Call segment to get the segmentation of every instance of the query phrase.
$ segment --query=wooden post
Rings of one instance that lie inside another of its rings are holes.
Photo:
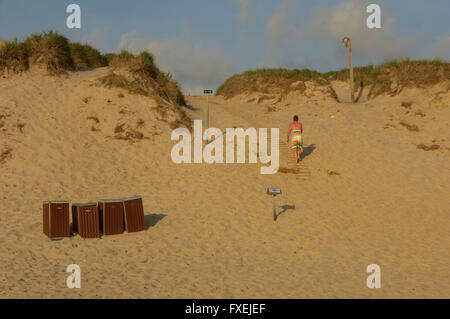
[[[207,129],[209,128],[210,112],[209,99],[209,95],[207,95]]]
[[[350,81],[351,99],[352,104],[354,101],[354,84],[353,71],[352,58],[351,39],[348,37],[344,37],[342,41],[349,50],[349,63]]]

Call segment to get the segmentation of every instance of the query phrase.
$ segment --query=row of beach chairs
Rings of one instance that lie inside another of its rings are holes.
[[[74,234],[78,234],[84,238],[100,238],[101,234],[106,235],[114,235],[123,233],[125,229],[128,232],[136,232],[145,230],[146,228],[142,198],[141,196],[133,196],[116,199],[102,199],[95,202],[72,203],[72,230]],[[45,201],[43,204],[43,233],[52,239],[62,238],[71,236],[70,225],[69,201],[59,201]]]

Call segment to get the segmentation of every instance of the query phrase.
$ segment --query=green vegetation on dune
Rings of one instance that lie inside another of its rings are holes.
[[[355,85],[361,81],[368,83],[370,81],[374,78],[375,70],[376,68],[372,65],[367,65],[369,66],[354,67],[354,79]],[[349,81],[349,69],[342,69],[337,71],[330,71],[323,74],[327,81],[335,80],[340,81]]]
[[[147,96],[153,96],[158,104],[156,109],[163,118],[166,116],[167,112],[174,112],[175,120],[168,124],[173,128],[181,126],[191,128],[192,124],[185,112],[180,106],[186,105],[184,97],[176,81],[174,81],[169,73],[165,73],[159,70],[155,63],[152,55],[145,51],[135,55],[125,50],[117,54],[110,54],[107,58],[112,72],[98,79],[99,83],[104,86],[109,88],[114,87],[125,89],[131,94],[137,94]]]
[[[107,66],[108,62],[106,57],[100,53],[97,49],[87,44],[83,45],[77,42],[72,42],[70,45],[71,54],[74,60],[75,64],[78,68],[94,68]]]
[[[117,54],[113,53],[107,53],[103,55],[104,58],[107,65],[109,65],[111,61]]]
[[[161,114],[172,114],[171,126],[183,125],[190,128],[192,123],[180,106],[186,105],[184,97],[177,82],[172,77],[170,73],[164,73],[157,67],[151,54],[145,51],[136,55],[124,50],[117,54],[113,53],[102,54],[92,46],[69,41],[66,37],[53,31],[46,32],[32,34],[22,42],[16,40],[8,41],[0,41],[0,72],[2,73],[6,70],[13,73],[19,73],[27,71],[35,65],[53,75],[63,74],[69,71],[75,71],[80,68],[93,68],[109,66],[111,70],[108,74],[98,79],[99,84],[109,88],[114,87],[125,89],[131,94],[150,96],[155,99],[158,104],[158,109]]]
[[[406,59],[398,61],[390,61],[377,66],[372,65],[359,67],[354,67],[354,76],[355,88],[356,90],[362,81],[365,86],[371,86],[370,95],[375,96],[385,93],[391,92],[391,87],[394,82],[399,88],[410,87],[421,87],[435,84],[450,79],[450,63],[442,60],[413,60]],[[217,90],[217,95],[222,95],[226,97],[231,97],[243,93],[259,92],[264,93],[286,93],[292,90],[298,90],[299,86],[293,87],[294,82],[301,81],[311,81],[315,82],[319,85],[328,85],[332,80],[343,81],[349,81],[349,69],[345,69],[323,73],[306,69],[299,70],[277,69],[258,69],[234,75],[226,80]]]
[[[75,70],[75,64],[72,56],[68,39],[61,35],[53,31],[48,31],[41,33],[36,33],[31,35],[22,42],[17,41],[17,39],[4,42],[0,48],[0,71],[7,69],[12,72],[19,73],[27,71],[31,65],[42,65],[50,74],[58,74],[67,71]]]
[[[108,73],[108,74],[98,79],[101,84],[106,87],[109,88],[115,87],[125,89],[131,94],[136,94],[141,95],[148,96],[148,92],[139,86],[136,82],[128,80],[125,76],[111,72]]]
[[[242,93],[259,92],[267,93],[271,91],[278,93],[289,91],[290,85],[298,81],[317,81],[318,83],[325,84],[326,80],[321,73],[312,70],[306,69],[301,70],[297,69],[290,70],[286,69],[265,69],[250,70],[239,74],[234,75],[226,80],[217,90],[216,95],[222,95],[229,97]]]
[[[109,66],[113,69],[121,68],[127,70],[132,76],[131,80],[119,74],[111,73],[99,80],[104,86],[126,88],[130,92],[135,94],[152,95],[178,105],[185,105],[184,97],[177,82],[173,80],[172,76],[159,70],[155,63],[152,55],[145,51],[135,55],[125,50],[117,54],[113,53],[102,54],[95,48],[87,44],[81,44],[77,42],[71,42],[64,36],[54,31],[48,31],[40,33],[34,33],[21,42],[16,40],[10,41],[0,41],[0,73],[6,69],[10,72],[17,73],[28,71],[31,65],[40,65],[50,74],[60,74],[69,71],[75,71],[79,68],[93,68]]]
[[[30,64],[37,64],[45,66],[48,72],[54,74],[61,73],[67,71],[71,71],[75,69],[75,64],[72,56],[68,39],[54,31],[48,31],[46,32],[33,34],[25,39],[24,43],[29,57]]]
[[[29,69],[28,56],[28,52],[24,44],[20,42],[16,40],[3,42],[0,48],[0,71],[3,72],[6,68],[10,70],[15,73],[20,73],[25,71]]]
[[[110,87],[113,86],[127,89],[131,93],[158,96],[165,100],[178,105],[186,105],[185,100],[177,82],[173,80],[170,73],[165,73],[159,70],[155,63],[152,55],[145,51],[136,55],[124,50],[117,54],[110,57],[109,66],[114,70],[127,70],[133,79],[128,79],[122,75],[111,73],[106,76],[99,79],[101,83]]]
[[[434,85],[443,81],[450,80],[450,63],[438,59],[429,61],[425,60],[407,60],[386,62],[379,67],[373,77],[371,95],[375,96],[387,92],[394,82],[400,87],[424,87]]]
[[[385,93],[389,93],[393,84],[401,88],[408,87],[422,87],[436,84],[442,81],[450,80],[450,63],[438,59],[432,60],[413,60],[406,59],[402,60],[397,60],[389,61],[375,67],[372,65],[354,68],[354,80],[356,89],[362,81],[365,86],[371,86],[370,96],[376,96]],[[324,74],[327,80],[332,80],[349,81],[349,69],[344,69],[337,71],[331,71]]]
[[[242,76],[251,77],[261,75],[268,77],[283,77],[292,79],[297,81],[298,80],[306,81],[309,80],[320,80],[322,76],[319,72],[313,70],[305,69],[295,69],[291,70],[279,68],[275,69],[261,68],[263,69],[252,70],[242,73]]]

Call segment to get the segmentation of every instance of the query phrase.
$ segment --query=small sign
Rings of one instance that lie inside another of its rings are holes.
[[[204,90],[204,92],[203,90],[204,94],[213,94],[213,90]]]
[[[267,194],[277,196],[275,195],[280,195],[281,193],[281,189],[279,188],[268,188],[267,190]]]

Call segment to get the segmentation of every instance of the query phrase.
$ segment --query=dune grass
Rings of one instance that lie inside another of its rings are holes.
[[[165,100],[178,105],[186,105],[185,100],[183,95],[177,82],[173,80],[171,74],[160,71],[154,62],[153,56],[146,51],[140,53],[135,55],[123,49],[119,54],[110,56],[109,66],[114,70],[124,69],[130,73],[134,80],[129,80],[123,76],[112,73],[100,79],[101,82],[109,86],[114,86],[124,88],[131,93],[146,95],[155,95],[160,97]]]
[[[153,57],[149,52],[144,51],[136,55],[124,50],[119,53],[110,53],[102,54],[95,48],[87,44],[81,44],[77,42],[71,42],[64,36],[54,31],[30,34],[23,42],[16,41],[0,41],[0,71],[6,69],[15,73],[27,71],[31,65],[41,65],[51,74],[59,74],[68,71],[74,71],[78,68],[93,68],[109,66],[113,69],[127,69],[134,79],[130,80],[113,72],[99,80],[108,87],[119,87],[127,89],[132,93],[146,95],[155,95],[178,105],[185,105],[185,100],[178,84],[172,77],[170,73],[163,73],[156,65]]]
[[[391,86],[395,83],[400,90],[405,87],[422,87],[436,84],[442,81],[450,79],[450,63],[442,60],[413,60],[405,59],[403,60],[395,60],[386,62],[378,66],[369,65],[354,68],[354,86],[356,90],[362,82],[364,86],[371,86],[370,96],[376,96],[385,93],[394,94],[399,92],[391,90]],[[234,75],[226,80],[218,89],[216,94],[231,97],[241,93],[249,93],[253,92],[268,93],[274,93],[287,92],[294,89],[290,86],[295,82],[300,81],[313,81],[320,85],[329,85],[332,80],[345,81],[349,81],[349,70],[345,69],[323,73],[307,69],[298,70],[278,69],[258,69]]]
[[[50,74],[58,74],[75,69],[75,64],[71,53],[68,39],[54,31],[49,31],[45,32],[32,34],[22,42],[15,40],[4,42],[0,48],[0,70],[8,69],[10,72],[19,73],[26,71],[30,68],[30,65],[42,65]]]
[[[376,67],[372,65],[354,68],[354,83],[356,89],[362,81],[366,86],[371,86],[370,96],[376,96],[385,93],[394,94],[397,92],[391,90],[391,86],[395,83],[400,90],[406,87],[421,87],[433,85],[445,80],[450,79],[450,63],[438,59],[432,60],[416,60],[404,59],[402,60],[394,60],[386,62]],[[328,72],[324,74],[327,80],[334,80],[349,81],[349,69]]]
[[[6,147],[5,149],[0,152],[0,164],[4,164],[6,161],[12,157],[12,149],[10,147]]]
[[[231,97],[240,93],[262,92],[266,94],[271,93],[281,93],[289,90],[290,86],[295,82],[302,81],[315,81],[321,84],[326,84],[327,82],[321,73],[312,70],[306,69],[301,70],[297,69],[290,70],[286,69],[270,69],[265,68],[261,69],[253,70],[234,75],[226,80],[216,91],[216,95],[222,95],[226,97]]]
[[[97,80],[100,84],[109,88],[116,87],[125,89],[131,94],[136,94],[154,97],[158,104],[170,106],[176,118],[175,123],[191,127],[191,121],[180,107],[186,104],[184,97],[178,84],[172,77],[170,73],[164,73],[156,65],[153,57],[149,52],[144,51],[136,55],[125,50],[118,53],[109,53],[103,54],[92,46],[69,41],[66,37],[54,31],[30,34],[23,42],[16,41],[0,41],[0,72],[9,71],[16,73],[27,71],[33,64],[44,68],[49,74],[56,75],[65,73],[69,71],[75,71],[80,68],[94,68],[107,66],[111,67],[111,72]],[[83,98],[84,103],[89,103],[89,98]],[[124,70],[128,72],[117,72]]]
[[[190,119],[182,108],[186,103],[183,95],[177,82],[174,81],[170,73],[165,73],[159,70],[155,63],[152,55],[145,51],[135,55],[123,49],[119,54],[109,54],[107,58],[111,69],[110,73],[98,79],[102,85],[110,88],[115,87],[126,89],[128,93],[154,97],[158,105],[157,110],[165,114],[167,111],[171,110],[175,116],[175,120],[170,123],[171,127],[175,127],[184,126],[190,129],[193,127]]]
[[[113,58],[117,56],[117,54],[113,53],[105,53],[104,55],[103,53],[103,58],[104,58],[107,65],[109,65]]]
[[[69,44],[70,50],[76,66],[78,68],[95,68],[107,66],[108,62],[106,57],[100,53],[97,49],[87,44],[81,44],[77,42],[73,42]]]
[[[101,84],[106,87],[111,88],[115,87],[124,89],[128,91],[128,93],[141,95],[148,96],[149,94],[145,89],[140,87],[135,81],[130,81],[124,76],[113,72],[109,72],[108,74],[98,79]]]
[[[4,41],[0,47],[0,71],[4,71],[5,68],[15,73],[20,73],[25,71],[29,69],[28,56],[28,51],[24,43],[18,42],[16,38],[12,41]]]
[[[110,55],[103,55],[95,48],[87,44],[82,44],[75,42],[71,42],[64,36],[54,31],[47,31],[45,32],[32,34],[21,42],[16,39],[9,41],[1,41],[0,46],[0,71],[7,69],[12,72],[19,73],[26,71],[33,65],[43,66],[46,71],[50,74],[60,74],[69,71],[74,71],[78,68],[94,68],[108,66],[108,58]]]
[[[51,31],[40,33],[36,33],[31,35],[25,39],[24,44],[28,53],[30,64],[43,65],[50,74],[58,74],[75,70],[75,64],[72,56],[68,39],[59,33]]]

